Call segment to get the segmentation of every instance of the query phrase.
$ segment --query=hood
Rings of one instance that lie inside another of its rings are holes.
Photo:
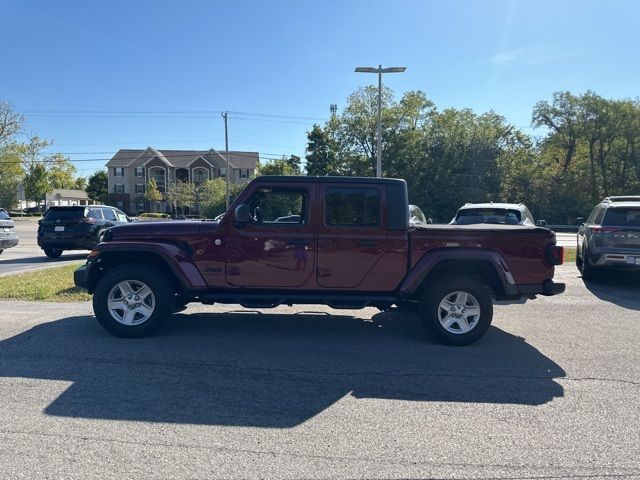
[[[186,221],[178,220],[174,221],[142,222],[135,222],[110,228],[112,239],[137,238],[162,239],[169,239],[176,237],[195,236],[205,232],[214,232],[218,226],[218,222],[208,221]]]

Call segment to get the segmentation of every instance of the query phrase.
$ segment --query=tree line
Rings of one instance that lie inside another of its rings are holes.
[[[551,99],[538,102],[532,110],[532,127],[545,127],[545,133],[537,138],[517,128],[493,111],[478,114],[468,109],[439,109],[420,91],[408,91],[397,101],[391,89],[385,88],[383,94],[382,125],[382,142],[383,176],[405,178],[409,187],[410,202],[418,205],[437,221],[450,221],[458,207],[467,202],[522,202],[527,204],[537,218],[543,218],[552,223],[572,223],[575,217],[587,215],[599,200],[608,195],[640,193],[640,100],[618,100],[606,99],[590,91],[577,96],[569,92],[555,92]],[[323,125],[315,125],[307,134],[306,173],[310,175],[375,175],[376,162],[377,88],[364,86],[351,94],[343,111],[333,116]]]
[[[522,202],[527,204],[536,218],[543,218],[552,223],[571,223],[575,217],[586,215],[599,200],[608,195],[640,193],[640,99],[604,99],[592,91],[578,95],[567,92],[555,92],[551,99],[538,102],[532,110],[531,124],[544,132],[538,136],[527,134],[494,111],[478,114],[469,109],[440,109],[420,91],[408,91],[397,100],[392,90],[384,88],[382,98],[382,176],[406,179],[409,187],[410,202],[418,205],[436,221],[445,222],[452,218],[457,208],[467,202]],[[259,165],[259,175],[345,175],[372,176],[376,174],[377,87],[359,88],[348,97],[345,108],[321,125],[316,125],[308,132],[305,160],[293,155]],[[16,140],[25,120],[7,104],[0,103],[0,206],[9,207],[14,204],[17,185],[23,182],[28,200],[44,200],[44,194],[52,188],[85,188],[92,199],[107,203],[107,172],[97,172],[87,181],[75,177],[76,171],[69,159],[59,154],[44,154],[50,143],[36,137],[21,143]],[[150,201],[166,200],[177,209],[196,206],[208,217],[223,213],[225,206],[225,183],[223,179],[208,180],[197,189],[191,185],[171,185],[164,195],[148,184],[144,198]],[[243,187],[231,184],[231,195],[234,199]]]

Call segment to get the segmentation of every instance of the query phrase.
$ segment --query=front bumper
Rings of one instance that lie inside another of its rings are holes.
[[[89,291],[90,283],[89,285],[90,272],[92,265],[88,263],[77,268],[74,272],[74,284],[78,287],[82,288]]]

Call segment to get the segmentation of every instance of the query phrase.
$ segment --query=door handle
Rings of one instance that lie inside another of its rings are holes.
[[[379,244],[378,243],[377,241],[369,240],[362,240],[360,241],[356,241],[356,245],[364,247],[375,247]]]

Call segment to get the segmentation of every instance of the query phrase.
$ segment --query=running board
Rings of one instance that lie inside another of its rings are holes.
[[[361,295],[321,295],[315,296],[311,295],[299,294],[276,295],[272,294],[239,294],[237,291],[232,293],[224,293],[206,294],[199,297],[202,302],[206,304],[222,303],[223,304],[238,304],[246,308],[273,308],[280,305],[307,304],[320,304],[327,305],[336,309],[359,309],[371,306],[389,305],[395,303],[397,299],[393,296]]]

